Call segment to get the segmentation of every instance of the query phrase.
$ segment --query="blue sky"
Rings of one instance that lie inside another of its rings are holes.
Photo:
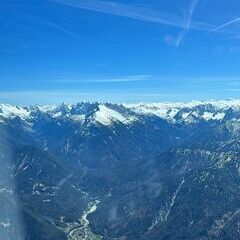
[[[0,14],[1,18],[0,29],[1,34],[0,43],[0,101],[19,104],[44,103],[76,102],[81,100],[122,102],[151,101],[186,101],[196,99],[211,99],[238,98],[240,91],[240,1],[236,0],[223,1],[213,0],[118,0],[109,1],[101,0],[0,0]]]

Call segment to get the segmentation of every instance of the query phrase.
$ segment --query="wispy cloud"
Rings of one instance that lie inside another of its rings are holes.
[[[176,46],[178,47],[181,43],[184,38],[190,29],[191,27],[193,15],[196,8],[198,4],[199,0],[192,0],[189,8],[188,11],[185,21],[182,32],[179,35],[176,41]]]
[[[58,82],[65,83],[112,83],[127,82],[131,82],[142,81],[150,79],[153,76],[149,75],[131,75],[129,76],[114,77],[108,78],[110,77],[100,78],[86,79],[78,78],[70,79],[72,78],[59,79]]]
[[[110,1],[85,0],[47,0],[54,3],[73,7],[108,14],[125,17],[141,21],[154,23],[166,25],[182,29],[182,21],[181,16],[174,15],[157,11],[149,7],[145,6],[140,6],[136,5],[119,3]],[[189,25],[184,28],[199,30],[207,31],[213,27],[213,26],[206,23],[194,21],[192,24],[189,24],[191,21],[192,15],[196,6],[196,3],[192,3],[190,9],[190,14],[189,12],[188,23]],[[197,2],[196,0],[193,1]]]
[[[216,32],[225,28],[229,26],[238,22],[240,22],[240,17],[239,17],[237,18],[236,18],[230,21],[226,22],[225,23],[218,26],[210,30],[209,33],[214,32]]]

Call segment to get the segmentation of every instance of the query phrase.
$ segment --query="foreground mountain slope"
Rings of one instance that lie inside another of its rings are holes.
[[[12,236],[19,236],[19,239],[54,239],[109,239],[157,240],[162,239],[239,239],[240,199],[239,189],[240,181],[239,141],[240,133],[239,121],[240,111],[240,100],[227,100],[229,101],[179,103],[131,104],[118,105],[107,103],[90,103],[84,102],[74,105],[20,107],[4,104],[0,105],[0,144],[1,148],[0,157],[1,172],[0,183],[0,200],[4,210],[0,214],[0,235],[4,239],[12,239]]]

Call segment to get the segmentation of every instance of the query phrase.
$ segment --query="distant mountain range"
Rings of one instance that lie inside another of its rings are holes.
[[[23,107],[6,104],[0,104],[0,236],[4,240],[174,240],[236,240],[240,238],[240,100],[235,100],[180,103],[149,103],[127,104],[96,103],[82,102],[74,105],[64,104],[57,106],[36,106]]]

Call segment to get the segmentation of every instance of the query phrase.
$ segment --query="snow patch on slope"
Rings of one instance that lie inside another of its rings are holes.
[[[102,104],[98,106],[99,110],[95,113],[95,121],[97,121],[99,123],[108,126],[106,125],[110,125],[114,122],[120,122],[124,124],[128,124],[132,123],[135,119],[134,117],[126,116],[124,116],[118,112],[105,106],[105,105]]]
[[[211,120],[221,120],[225,117],[225,113],[219,112],[221,113],[215,113],[217,114],[210,112],[204,112],[203,116],[202,114],[203,119],[208,120],[206,121]]]

